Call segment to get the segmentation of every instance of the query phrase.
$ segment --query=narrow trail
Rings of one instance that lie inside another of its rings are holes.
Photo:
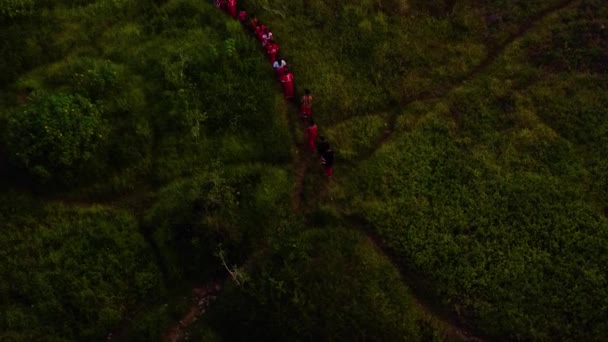
[[[222,287],[219,282],[213,282],[202,287],[196,287],[192,290],[192,294],[189,307],[183,317],[169,328],[161,340],[164,342],[176,342],[185,340],[188,336],[187,329],[203,315],[207,310],[212,302],[216,300],[221,291]]]
[[[565,0],[536,14],[526,22],[513,34],[500,44],[488,49],[488,53],[482,62],[461,78],[444,87],[435,89],[411,99],[407,99],[402,104],[391,106],[386,129],[363,155],[361,161],[368,160],[385,144],[392,138],[396,128],[397,120],[400,114],[398,109],[406,106],[416,101],[423,101],[443,98],[455,88],[473,79],[484,72],[500,57],[509,46],[527,33],[548,16],[577,2],[579,0]],[[293,164],[294,172],[294,189],[292,195],[292,209],[295,214],[303,214],[303,202],[305,198],[304,182],[311,171],[312,158],[305,144],[297,140],[296,129],[305,129],[298,115],[299,111],[296,102],[288,101],[290,110],[288,112],[288,120],[295,148]],[[414,297],[416,307],[425,316],[438,322],[439,326],[444,327],[444,332],[449,340],[471,341],[476,342],[485,341],[481,338],[474,336],[460,318],[452,314],[442,312],[421,297],[419,287],[412,283],[408,273],[401,267],[397,267],[402,274],[402,279],[417,293]],[[222,285],[216,282],[204,287],[194,288],[191,303],[187,311],[182,318],[168,329],[162,340],[166,342],[173,342],[182,341],[187,335],[186,331],[200,316],[204,314],[211,303],[219,294]],[[364,219],[345,216],[345,220],[362,231],[366,232],[369,240],[377,251],[389,259],[393,264],[403,266],[403,262],[388,253],[380,238],[374,233],[374,229]],[[318,199],[325,196],[327,186],[319,192],[312,196]]]
[[[488,48],[488,52],[485,58],[469,72],[457,80],[444,87],[439,87],[425,92],[421,95],[406,100],[398,107],[406,107],[414,102],[433,100],[438,100],[445,97],[454,89],[472,80],[479,75],[484,73],[492,64],[502,56],[509,46],[524,36],[538,25],[549,16],[579,2],[581,0],[564,0],[539,12],[522,24],[518,30],[502,42],[497,45]],[[397,119],[400,114],[395,110],[395,106],[391,106],[386,110],[391,113],[388,122],[388,126],[385,131],[368,150],[361,156],[361,161],[369,160],[392,136],[395,131]],[[352,119],[352,116],[345,119],[334,123],[336,125],[347,120]]]
[[[302,121],[299,117],[299,109],[296,102],[292,101],[286,100],[288,105],[288,123],[292,138],[295,151],[293,158],[294,180],[294,189],[292,193],[292,209],[295,214],[300,214],[302,209],[302,203],[304,195],[304,181],[308,173],[311,159],[308,149],[303,142],[297,141],[296,129],[304,130],[304,125]],[[187,332],[191,325],[197,321],[207,310],[212,302],[218,297],[221,291],[222,287],[218,281],[203,287],[194,288],[192,291],[192,300],[186,312],[179,321],[171,325],[167,330],[162,339],[163,342],[177,342],[187,339]]]
[[[428,285],[417,279],[421,279],[412,271],[407,269],[406,264],[402,257],[396,255],[390,252],[383,242],[383,239],[376,233],[372,223],[361,216],[345,214],[341,216],[349,225],[351,229],[364,232],[369,242],[378,254],[382,255],[394,265],[398,266],[397,269],[403,282],[408,285],[412,292],[413,303],[423,317],[444,334],[447,341],[457,341],[480,342],[486,341],[486,339],[475,334],[472,328],[465,323],[462,318],[453,313],[447,311],[434,305],[427,290]]]

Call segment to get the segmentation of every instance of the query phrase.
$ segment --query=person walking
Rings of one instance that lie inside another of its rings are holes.
[[[294,95],[294,88],[293,81],[294,77],[287,67],[285,67],[284,74],[280,79],[283,85],[285,98],[288,99],[293,99]]]
[[[265,48],[269,42],[273,40],[273,34],[266,26],[265,31],[262,36],[262,46]]]
[[[327,146],[327,150],[322,154],[321,159],[321,163],[323,166],[325,172],[330,179],[333,175],[333,171],[334,153],[328,143]]]
[[[246,25],[247,21],[247,15],[246,11],[242,10],[239,13],[238,17],[240,22],[244,25]]]
[[[309,119],[311,119],[312,113],[311,108],[312,110],[312,102],[313,98],[309,89],[305,89],[304,91],[305,93],[302,97],[300,101],[300,111],[303,117]]]
[[[237,0],[227,0],[227,11],[229,15],[236,19],[237,17]]]
[[[273,68],[274,68],[278,79],[279,79],[284,75],[284,71],[287,66],[286,60],[282,59],[278,54],[273,64]]]
[[[315,149],[315,144],[318,132],[318,126],[317,126],[312,118],[310,118],[309,121],[307,130],[307,134],[308,142],[312,152],[314,153]]]
[[[324,136],[319,136],[319,141],[317,144],[317,152],[321,157],[329,148],[329,144]]]
[[[215,3],[216,7],[222,10],[225,10],[227,5],[226,0],[215,0]]]
[[[279,49],[278,45],[273,41],[275,40],[269,40],[266,46],[266,50],[268,55],[269,60],[272,64],[276,59],[276,56],[279,50]]]
[[[253,13],[249,21],[249,27],[252,32],[255,32],[255,30],[258,25],[259,21],[255,15]]]
[[[259,29],[258,31],[257,27],[255,32],[258,39],[260,43],[263,43],[263,38],[264,34],[267,30],[267,26],[262,23],[261,23],[258,25]]]

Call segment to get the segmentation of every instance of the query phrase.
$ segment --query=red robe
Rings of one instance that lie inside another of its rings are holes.
[[[309,118],[311,117],[312,111],[311,113],[312,101],[312,95],[304,95],[301,100],[301,105],[300,109],[302,114]]]
[[[237,0],[228,0],[227,3],[227,8],[229,15],[233,17],[233,18],[237,18]]]
[[[315,143],[318,133],[318,127],[315,123],[314,125],[307,128],[307,134],[309,145],[311,149],[311,150],[314,154],[315,148]]]
[[[261,36],[262,32],[262,30],[261,25],[259,25],[254,28],[254,30],[255,36],[259,38]]]
[[[285,61],[283,60],[278,60],[280,61],[276,61],[273,63],[273,67],[275,68],[277,79],[278,77],[279,81],[284,73],[285,68],[287,65]]]
[[[285,67],[278,67],[280,68],[276,69],[276,74],[278,79],[281,80],[283,76],[285,73]]]
[[[239,16],[239,20],[243,23],[247,22],[246,21],[246,11],[240,11]]]
[[[261,26],[260,24],[260,28],[259,32],[256,28],[256,35],[259,41],[262,42],[263,40],[263,36],[266,30],[266,26],[262,24]]]
[[[268,56],[268,58],[272,64],[276,60],[276,56],[279,50],[279,48],[277,44],[273,42],[266,45],[266,49]]]
[[[285,74],[281,77],[281,81],[283,85],[285,97],[286,99],[293,98],[294,96],[293,74],[290,71],[289,73],[285,75]]]

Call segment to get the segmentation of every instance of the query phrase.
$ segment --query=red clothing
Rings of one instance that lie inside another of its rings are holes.
[[[312,101],[312,95],[304,95],[301,100],[301,105],[300,109],[302,114],[309,118],[311,117],[312,111],[311,113]]]
[[[259,41],[262,42],[263,40],[263,35],[264,35],[266,30],[266,26],[262,24],[261,26],[260,24],[260,28],[259,32],[256,28],[256,35]]]
[[[324,169],[328,177],[332,177],[333,175],[333,166],[324,166]]]
[[[250,29],[255,31],[257,26],[258,26],[258,19],[254,17],[255,18],[251,18],[249,22],[250,28]]]
[[[293,98],[294,96],[293,74],[291,73],[287,73],[289,74],[284,75],[281,77],[281,81],[283,85],[285,97],[286,99]]]
[[[256,36],[257,37],[259,38],[262,33],[261,26],[259,25],[257,26],[256,26],[254,31]]]
[[[318,127],[315,123],[313,126],[308,127],[307,131],[308,141],[312,152],[316,151],[315,150],[315,141],[317,137],[318,131]]]
[[[279,50],[279,48],[277,44],[273,42],[266,45],[266,50],[268,54],[268,57],[271,63],[272,63],[276,60],[276,56]]]
[[[287,64],[284,60],[280,59],[282,60],[276,60],[273,64],[273,68],[275,68],[277,78],[280,80],[282,76],[283,75],[284,75],[285,68],[287,65]]]
[[[247,22],[246,21],[246,11],[240,11],[239,14],[239,20],[243,23]]]
[[[227,3],[227,8],[229,15],[236,19],[237,15],[237,0],[228,0]]]

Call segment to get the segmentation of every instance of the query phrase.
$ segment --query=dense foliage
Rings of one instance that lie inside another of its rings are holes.
[[[98,338],[109,333],[126,317],[136,304],[153,299],[163,286],[158,268],[150,261],[152,253],[140,234],[134,217],[126,212],[98,206],[86,209],[72,208],[60,204],[45,205],[33,199],[9,193],[1,198],[0,220],[3,224],[0,230],[0,255],[3,261],[0,267],[0,336],[4,339],[19,341],[46,340],[60,337],[65,340],[78,340]]]
[[[419,317],[414,309],[411,297],[401,281],[397,271],[384,256],[379,255],[370,241],[357,232],[334,228],[328,230],[312,229],[289,238],[274,246],[270,255],[257,262],[250,280],[241,288],[233,288],[225,299],[224,309],[212,320],[229,340],[282,340],[309,341],[323,339],[339,341],[351,341],[374,340],[383,341],[420,340],[420,328],[416,324]]]
[[[102,119],[98,109],[86,99],[80,96],[64,95],[51,95],[34,98],[22,109],[15,112],[10,118],[8,128],[7,147],[15,161],[33,175],[43,181],[48,181],[54,178],[59,181],[73,181],[74,177],[81,176],[78,172],[82,170],[87,162],[96,157],[100,145],[108,130]]]
[[[219,13],[210,0],[60,0],[56,1],[0,0],[0,248],[0,340],[100,340],[111,332],[128,341],[154,341],[188,309],[187,286],[227,278],[227,271],[238,271],[240,286],[228,280],[225,291],[191,335],[198,340],[424,340],[454,337],[414,300],[408,285],[431,302],[433,310],[489,339],[528,340],[600,340],[607,335],[608,194],[608,73],[607,5],[601,0],[440,0],[346,0],[238,1],[270,27],[295,77],[296,87],[313,89],[315,119],[336,150],[336,178],[328,183],[311,157],[296,155],[294,143],[303,138],[293,112],[282,97],[258,44],[237,22]],[[305,171],[303,184],[293,185]]]
[[[318,215],[350,217],[373,227],[388,248],[399,257],[402,266],[418,275],[418,282],[425,284],[424,293],[482,334],[497,338],[598,340],[608,332],[605,322],[608,275],[605,268],[608,225],[606,217],[608,156],[605,147],[608,136],[607,88],[606,5],[602,1],[588,0],[578,2],[556,1],[410,2],[406,9],[389,2],[253,1],[249,8],[271,24],[305,85],[319,93],[317,117],[341,159],[336,167],[340,180],[331,185]],[[313,180],[309,192],[322,184],[319,180]],[[335,87],[345,82],[349,87]]]
[[[170,1],[160,6],[151,1],[97,1],[34,2],[27,19],[16,15],[2,21],[2,95],[0,99],[0,166],[3,204],[0,228],[4,264],[0,281],[2,292],[0,337],[21,340],[98,340],[112,332],[122,332],[131,340],[157,339],[184,306],[159,306],[158,302],[170,300],[180,283],[206,281],[226,273],[216,254],[221,249],[227,262],[241,264],[249,254],[265,245],[266,234],[277,231],[290,219],[291,155],[286,106],[272,82],[274,76],[254,41],[248,38],[238,24],[217,15],[211,3],[196,1]],[[31,198],[10,204],[10,198],[23,193],[34,193]],[[40,208],[39,212],[28,212],[27,207]],[[39,184],[38,179],[53,181]],[[51,186],[60,181],[63,187]]]

